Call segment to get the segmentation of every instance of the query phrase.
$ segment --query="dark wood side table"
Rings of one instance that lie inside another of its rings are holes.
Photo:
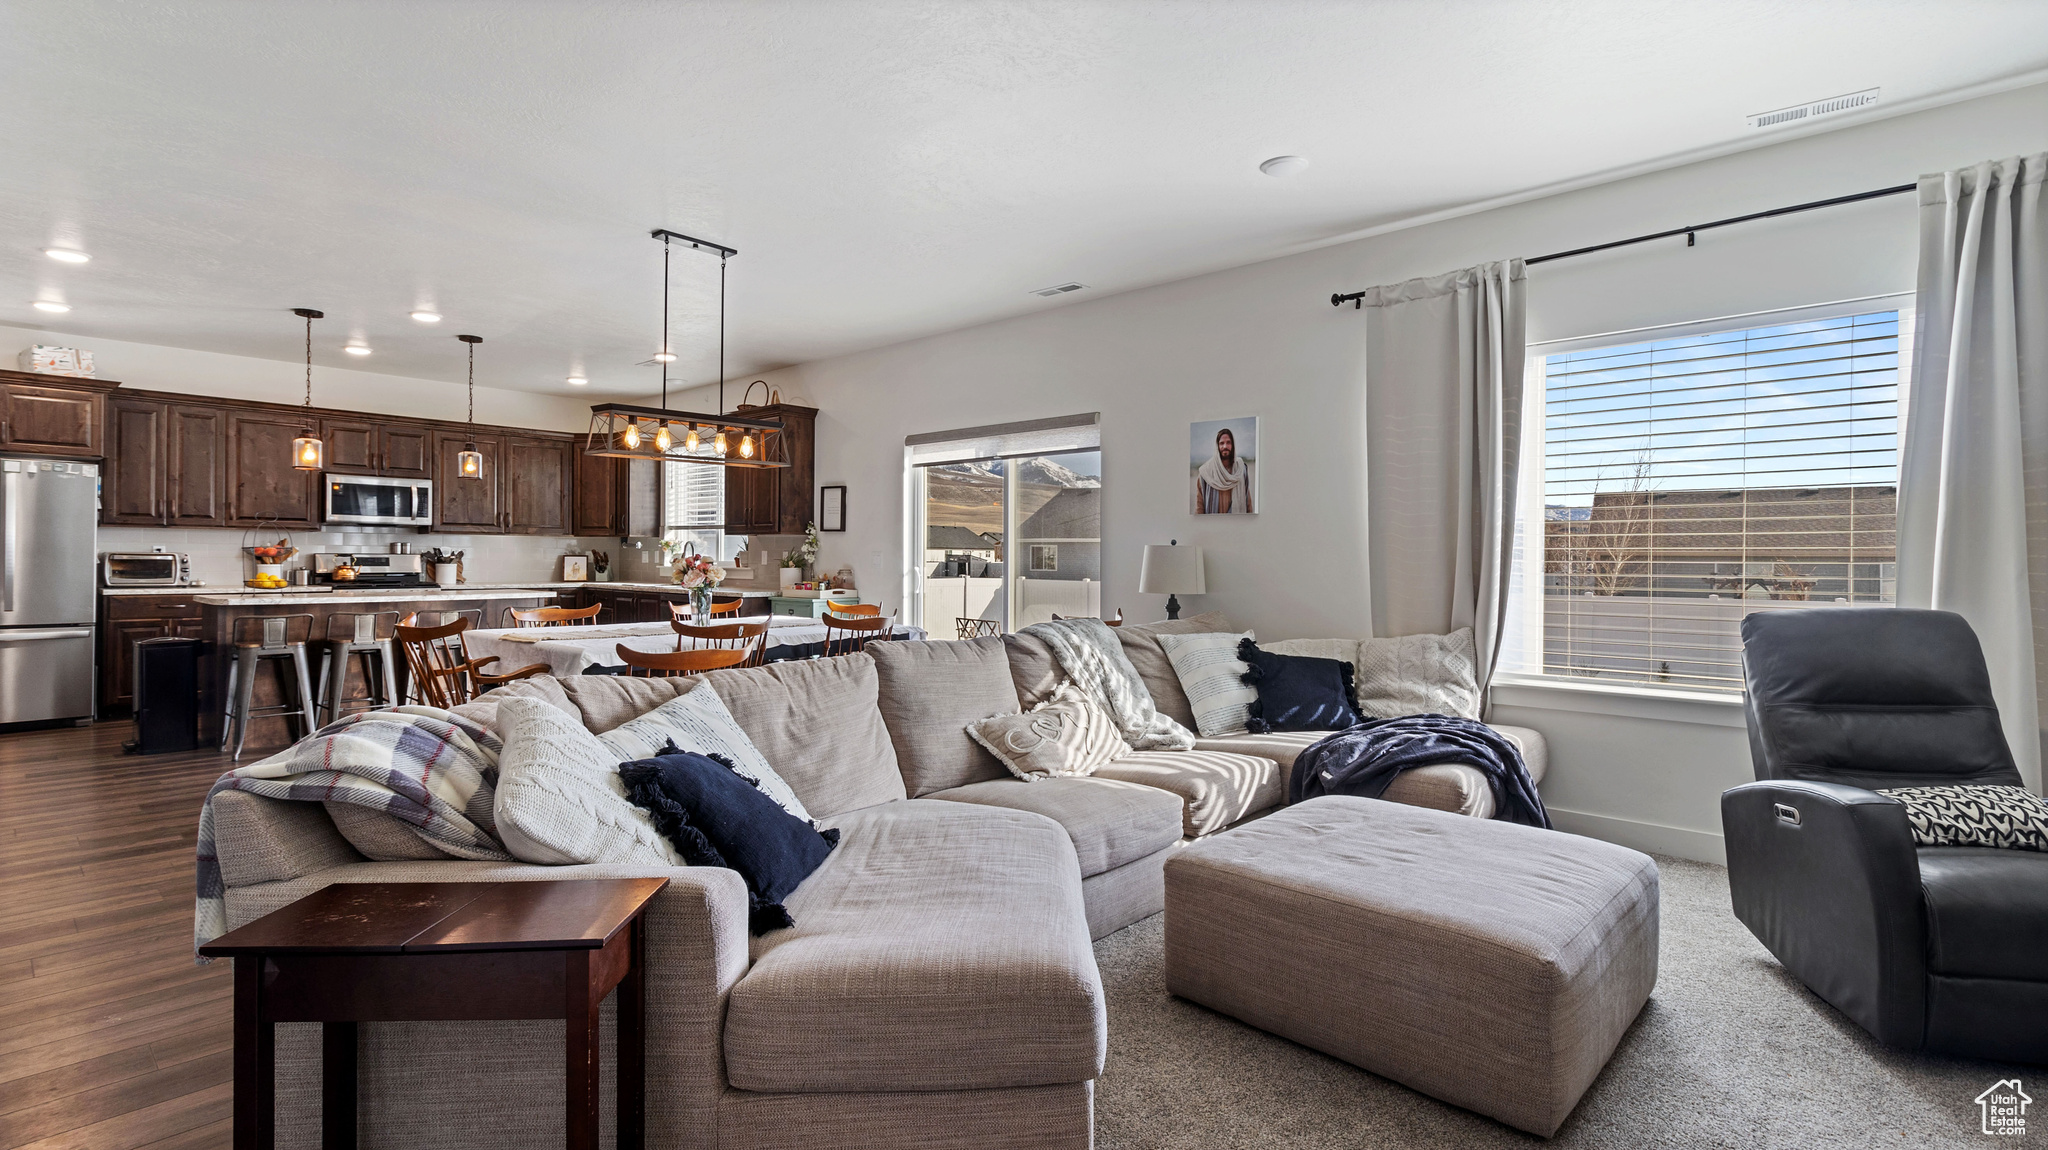
[[[618,1149],[640,1150],[644,1140],[644,910],[667,878],[481,883],[337,883],[216,939],[199,953],[234,959],[234,1150],[268,1150],[274,1145],[274,1023],[322,1022],[322,1147],[328,1150],[356,1147],[357,1038],[361,1022],[562,1019],[566,1021],[566,1145],[572,1150],[596,1150],[599,1143],[599,1004],[617,987]]]

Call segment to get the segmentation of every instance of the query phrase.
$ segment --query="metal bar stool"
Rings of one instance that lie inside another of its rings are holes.
[[[393,639],[400,612],[394,611],[378,613],[336,614],[327,617],[323,639],[319,643],[320,665],[316,712],[323,727],[341,717],[349,697],[350,665],[359,660],[367,697],[351,711],[396,706]]]
[[[313,717],[314,697],[311,687],[306,648],[315,618],[310,613],[272,616],[239,616],[233,620],[230,638],[235,651],[234,662],[230,664],[223,729],[222,750],[233,744],[233,760],[238,761],[245,741],[249,719],[264,715],[297,713],[301,724],[300,739],[316,730]],[[257,667],[265,659],[291,659],[295,675],[297,701],[260,708],[252,707]]]

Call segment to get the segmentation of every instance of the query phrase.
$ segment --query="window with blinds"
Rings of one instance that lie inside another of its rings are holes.
[[[1525,461],[1516,587],[1505,667],[1621,683],[1717,690],[1741,690],[1739,622],[1749,611],[1888,605],[1894,601],[1902,324],[1911,313],[1892,298],[1883,309],[1753,316],[1739,329],[1683,329],[1660,338],[1533,349],[1529,397],[1541,403],[1540,460]]]
[[[727,537],[719,528],[725,517],[724,498],[725,467],[680,463],[663,463],[663,519],[665,537],[678,542],[693,542],[699,553],[710,555],[722,562],[731,560],[744,542],[744,536]]]

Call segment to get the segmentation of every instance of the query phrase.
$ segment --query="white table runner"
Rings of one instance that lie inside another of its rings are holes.
[[[653,623],[506,629],[502,627],[464,631],[465,648],[472,659],[496,656],[500,662],[487,668],[488,672],[501,674],[537,663],[545,663],[554,676],[563,677],[581,674],[590,666],[621,666],[616,650],[620,643],[635,651],[670,652],[677,649],[677,634],[668,623]],[[769,616],[768,659],[776,659],[776,649],[824,642],[827,633],[823,622],[800,616]],[[923,639],[924,630],[897,624],[893,631],[897,639]]]

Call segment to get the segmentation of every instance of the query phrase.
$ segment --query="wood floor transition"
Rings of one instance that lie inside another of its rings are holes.
[[[218,1148],[230,1145],[231,964],[194,965],[191,957],[194,845],[200,803],[213,780],[231,765],[223,755],[204,753],[135,757],[120,750],[133,728],[124,723],[0,735],[0,1148],[107,1150]]]

